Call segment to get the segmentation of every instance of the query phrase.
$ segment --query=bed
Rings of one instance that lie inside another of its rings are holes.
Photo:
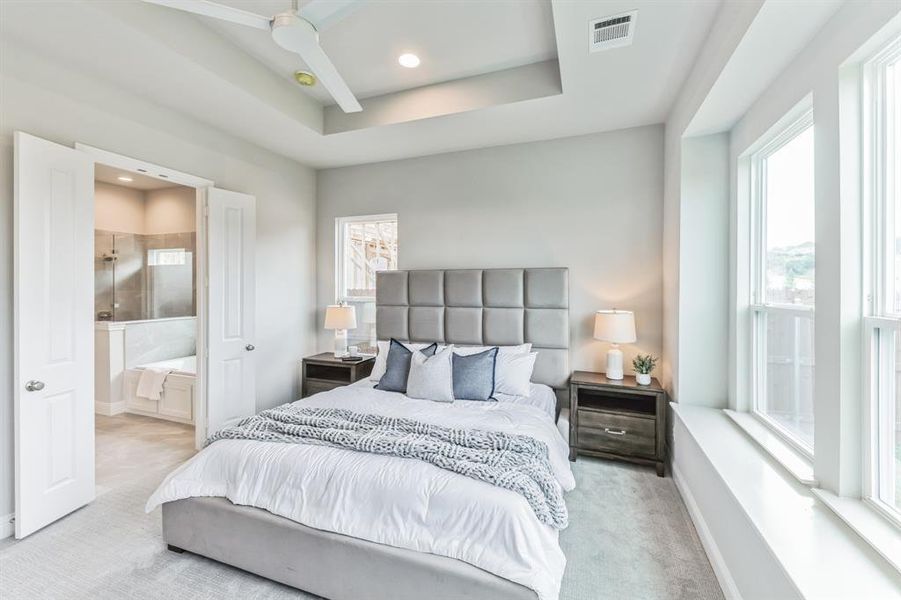
[[[558,544],[558,530],[538,522],[525,500],[510,491],[415,460],[317,446],[221,439],[170,474],[148,502],[148,510],[162,504],[164,541],[174,550],[187,550],[333,600],[370,599],[444,599],[555,600],[566,561]],[[569,370],[568,274],[566,269],[501,269],[493,270],[442,270],[381,272],[377,278],[377,338],[473,345],[513,345],[528,342],[538,352],[529,396],[489,402],[458,401],[448,404],[411,399],[402,394],[374,390],[368,380],[298,401],[309,407],[336,407],[457,427],[524,433],[546,443],[554,475],[565,490],[573,487],[567,445],[554,423],[565,404]]]

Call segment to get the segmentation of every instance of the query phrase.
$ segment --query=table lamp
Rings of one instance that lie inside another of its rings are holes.
[[[347,355],[347,330],[356,328],[357,325],[356,320],[355,307],[342,304],[338,305],[331,305],[327,307],[326,311],[324,328],[328,330],[334,330],[335,334],[334,357],[339,358]]]
[[[595,339],[611,343],[607,355],[606,378],[613,380],[623,380],[623,354],[618,345],[622,343],[632,343],[636,341],[636,336],[633,311],[611,310],[601,310],[596,312],[594,334]]]

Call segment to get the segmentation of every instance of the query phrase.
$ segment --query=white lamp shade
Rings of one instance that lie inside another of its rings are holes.
[[[594,338],[602,341],[614,343],[632,343],[636,341],[636,336],[634,318],[634,313],[630,311],[610,310],[601,310],[596,313],[594,333]]]
[[[339,330],[352,329],[357,328],[355,306],[346,306],[332,305],[327,307],[324,328],[330,330]]]

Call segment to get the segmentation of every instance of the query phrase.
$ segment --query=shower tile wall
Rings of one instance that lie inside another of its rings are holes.
[[[104,313],[111,313],[111,320],[126,321],[188,316],[195,316],[196,278],[195,259],[196,234],[190,233],[147,235],[120,233],[98,230],[95,233],[95,319],[102,320]],[[183,248],[189,253],[186,265],[147,266],[147,255],[148,249]],[[109,260],[115,255],[115,261]]]
[[[149,312],[145,318],[152,319],[183,316],[196,314],[195,306],[196,290],[195,247],[196,235],[192,232],[187,233],[161,234],[142,236],[146,251],[151,249],[184,248],[187,253],[185,265],[150,266],[146,279],[148,296],[147,308]]]
[[[146,319],[145,302],[145,257],[146,253],[143,241],[144,236],[132,234],[122,234],[118,233],[113,236],[118,258],[115,268],[115,300],[118,305],[114,310],[114,321],[126,321]]]

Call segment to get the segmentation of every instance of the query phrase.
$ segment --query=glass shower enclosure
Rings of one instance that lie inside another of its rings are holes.
[[[95,319],[99,321],[131,321],[190,316],[196,316],[196,273],[195,256],[196,236],[194,232],[149,235],[95,230]]]

